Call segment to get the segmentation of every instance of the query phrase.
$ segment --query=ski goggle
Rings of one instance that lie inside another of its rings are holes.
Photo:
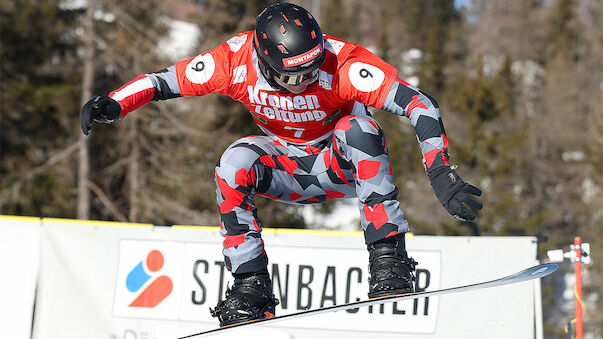
[[[282,82],[289,85],[297,85],[301,84],[306,81],[310,80],[312,80],[308,82],[312,82],[316,80],[318,76],[319,69],[315,69],[314,71],[308,73],[295,76],[281,75],[275,75],[275,78],[279,79]]]

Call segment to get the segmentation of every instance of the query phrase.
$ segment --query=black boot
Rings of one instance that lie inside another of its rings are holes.
[[[404,236],[403,234],[396,237],[388,238],[377,242],[368,246],[369,254],[369,298],[374,298],[391,295],[414,292],[414,288],[415,278],[414,273],[417,262],[407,256],[404,246]]]
[[[213,317],[218,317],[221,327],[251,320],[274,317],[276,305],[280,303],[275,297],[272,291],[272,283],[268,274],[265,270],[264,272],[252,273],[241,275],[236,275],[232,288],[227,287],[225,300],[219,301],[215,309],[210,308],[210,312]]]

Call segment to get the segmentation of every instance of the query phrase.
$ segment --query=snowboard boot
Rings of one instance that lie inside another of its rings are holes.
[[[369,251],[369,289],[368,298],[375,298],[384,296],[414,292],[415,277],[414,273],[417,262],[407,256],[404,246],[404,238],[402,234],[401,236],[387,238],[367,246]]]
[[[257,319],[268,318],[274,317],[276,305],[280,303],[275,297],[272,291],[272,283],[267,271],[236,275],[232,288],[227,287],[225,294],[225,300],[220,300],[215,308],[210,310],[211,315],[218,318],[221,327]]]

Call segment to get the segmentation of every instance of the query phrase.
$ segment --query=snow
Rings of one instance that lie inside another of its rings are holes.
[[[59,3],[59,8],[63,9],[64,10],[76,10],[83,9],[87,8],[87,4],[88,4],[87,0],[64,0]]]
[[[422,53],[419,49],[413,48],[401,53],[400,58],[401,63],[400,70],[400,75],[403,80],[416,87],[419,85],[419,78],[415,75],[418,71],[420,61],[422,57]]]
[[[586,155],[585,152],[581,151],[567,151],[569,152],[564,152],[562,153],[562,157],[563,161],[568,162],[577,162],[582,161],[586,159]]]
[[[63,10],[69,10],[73,11],[78,10],[85,10],[88,6],[88,0],[64,0],[59,3],[59,7]],[[110,23],[114,22],[116,20],[116,16],[112,13],[106,12],[96,9],[93,15],[94,20],[99,21]]]
[[[335,202],[335,207],[332,213],[328,214],[319,213],[318,206],[312,205],[304,205],[302,209],[302,215],[307,225],[312,229],[323,229],[347,231],[358,231],[360,228],[360,214],[357,203],[357,199],[345,199]]]
[[[202,36],[200,28],[195,24],[165,17],[161,18],[168,27],[169,31],[167,35],[159,40],[158,45],[158,49],[160,56],[173,62],[175,62],[190,57],[195,54],[198,54],[195,51]]]
[[[595,203],[598,195],[600,191],[600,189],[595,183],[593,179],[589,178],[585,178],[582,183],[582,189],[583,193],[582,196],[582,201],[586,203]]]

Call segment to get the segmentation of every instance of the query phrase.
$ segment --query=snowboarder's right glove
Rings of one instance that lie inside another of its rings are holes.
[[[483,193],[480,189],[463,181],[453,168],[449,166],[444,166],[431,171],[428,175],[433,189],[439,201],[450,214],[456,218],[463,221],[469,220],[473,220],[477,217],[464,203],[478,210],[482,208],[482,204],[473,199],[472,195],[479,196]]]
[[[88,135],[91,129],[93,121],[95,122],[112,124],[118,121],[121,114],[121,107],[117,101],[107,96],[96,96],[89,100],[83,107],[80,114],[81,126],[82,132],[86,135]]]

